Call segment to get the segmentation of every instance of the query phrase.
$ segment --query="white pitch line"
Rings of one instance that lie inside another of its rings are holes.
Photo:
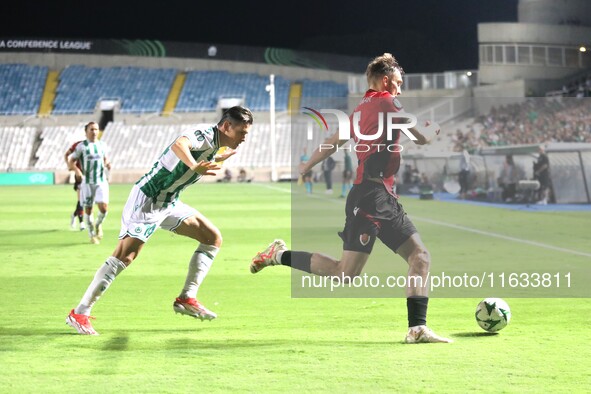
[[[538,247],[561,252],[591,258],[591,253],[588,253],[570,249],[555,246],[544,243],[518,238],[496,233],[476,229],[459,225],[439,221],[415,216],[410,214],[411,219],[426,222],[437,225],[456,229],[477,234],[491,237]],[[320,196],[311,195],[308,197],[339,204],[344,202],[344,200],[333,200],[320,197]],[[290,189],[285,189],[262,184],[256,184],[263,187],[284,192],[291,193]]]
[[[562,252],[591,258],[591,253],[588,253],[570,249],[555,246],[544,243],[513,237],[491,232],[476,229],[459,225],[439,221],[420,217],[413,216],[409,215],[411,219],[426,222],[433,224],[456,229],[473,233],[505,240],[529,245]]]
[[[274,190],[292,194],[291,193],[291,188],[284,188],[273,186],[267,184],[261,183],[253,183],[253,185],[255,185],[269,189]]]

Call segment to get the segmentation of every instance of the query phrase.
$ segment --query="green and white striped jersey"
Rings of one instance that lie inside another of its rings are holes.
[[[165,207],[176,202],[181,192],[190,185],[198,181],[202,176],[193,171],[182,162],[171,149],[175,139],[164,151],[158,160],[153,166],[151,170],[141,178],[136,183],[143,193],[152,199],[155,204]],[[179,138],[184,136],[188,138],[190,142],[189,148],[193,157],[197,163],[202,160],[212,161],[219,148],[219,131],[215,125],[203,130],[198,130],[183,133]]]
[[[107,174],[105,166],[105,159],[108,148],[104,143],[98,140],[93,143],[87,140],[85,140],[77,145],[72,155],[74,158],[78,159],[81,165],[84,177],[83,182],[87,184],[97,184],[107,180]]]

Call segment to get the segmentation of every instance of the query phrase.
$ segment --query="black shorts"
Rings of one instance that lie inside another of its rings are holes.
[[[538,190],[542,190],[550,187],[550,177],[548,176],[541,176],[537,179],[540,183],[540,189]]]
[[[412,235],[418,231],[406,214],[402,206],[394,196],[388,193],[383,185],[370,181],[366,181],[361,184],[353,186],[347,197],[346,208],[346,220],[344,230],[338,234],[343,239],[343,250],[371,253],[376,238],[380,239],[384,244],[394,252]]]

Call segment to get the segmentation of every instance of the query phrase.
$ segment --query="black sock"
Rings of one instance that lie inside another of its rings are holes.
[[[312,254],[308,252],[294,251],[285,251],[281,257],[281,264],[306,272],[311,273],[311,260]]]
[[[412,296],[407,298],[407,303],[408,319],[409,327],[420,325],[426,325],[426,317],[429,297],[419,296]]]
[[[74,213],[78,218],[80,223],[82,223],[83,219],[83,209],[79,201],[77,203],[76,209]]]

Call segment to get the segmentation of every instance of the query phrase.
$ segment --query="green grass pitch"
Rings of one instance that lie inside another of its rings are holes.
[[[481,298],[432,298],[430,303],[429,324],[440,334],[455,339],[453,344],[405,345],[406,305],[401,293],[398,298],[292,298],[290,269],[273,266],[254,276],[247,269],[251,257],[276,237],[292,239],[289,185],[229,184],[199,184],[184,192],[183,201],[199,209],[221,229],[225,243],[200,291],[199,298],[220,317],[208,323],[173,314],[172,303],[183,285],[189,258],[196,246],[195,242],[159,229],[136,260],[115,282],[93,310],[98,337],[79,336],[63,322],[67,314],[78,302],[95,271],[115,247],[122,210],[130,185],[112,185],[110,211],[105,224],[105,238],[100,245],[90,245],[87,233],[69,230],[69,216],[76,201],[71,186],[3,187],[0,191],[0,391],[4,393],[43,392],[273,392],[586,392],[591,387],[590,300],[586,298],[506,298],[514,314],[510,325],[497,335],[487,335],[475,323],[474,310]],[[591,263],[591,257],[462,230],[454,225],[590,254],[589,230],[590,212],[539,213],[510,211],[402,197],[403,204],[414,220],[432,255],[434,267],[476,264],[509,267],[560,264],[567,268]],[[319,195],[310,201],[310,209],[334,213],[334,218],[310,229],[311,243],[324,253],[340,255],[340,242],[335,233],[342,228],[343,201]],[[382,271],[381,256],[392,256],[379,244],[366,269]],[[391,266],[404,273],[404,261],[393,256]]]

